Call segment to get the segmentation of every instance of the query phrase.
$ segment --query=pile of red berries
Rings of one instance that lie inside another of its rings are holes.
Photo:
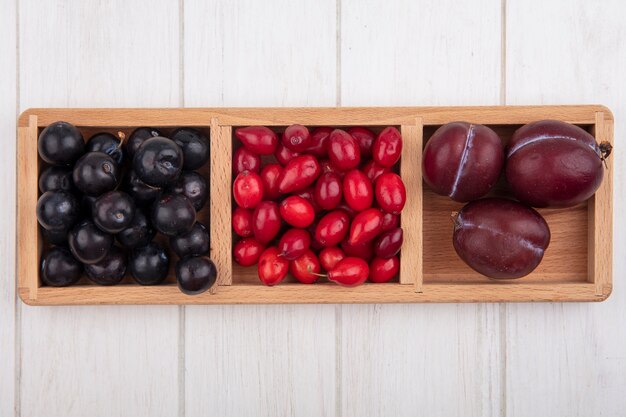
[[[275,285],[281,282],[289,272],[302,283],[310,284],[325,276],[331,281],[348,286],[360,285],[368,279],[372,282],[387,282],[399,273],[399,253],[403,240],[402,230],[399,226],[399,215],[405,204],[406,192],[402,179],[394,171],[402,152],[402,136],[395,127],[387,127],[377,135],[364,127],[353,127],[347,130],[318,127],[311,132],[303,125],[291,125],[283,132],[280,141],[277,132],[261,125],[235,129],[235,136],[243,145],[236,150],[233,160],[234,175],[233,194],[236,205],[232,218],[233,231],[241,238],[234,245],[234,260],[243,267],[258,264],[258,276],[265,285]]]

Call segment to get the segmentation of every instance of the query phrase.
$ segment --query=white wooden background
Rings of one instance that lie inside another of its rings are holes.
[[[621,0],[519,0],[431,1],[347,0],[145,0],[141,1],[51,0],[0,0],[0,129],[3,149],[0,153],[0,416],[344,416],[624,416],[626,408],[626,292],[621,283],[626,269],[624,136],[626,129],[626,3]],[[20,111],[32,106],[142,106],[263,106],[549,104],[602,102],[612,109],[616,118],[615,191],[614,294],[602,304],[531,304],[195,307],[28,307],[15,298],[15,120]]]

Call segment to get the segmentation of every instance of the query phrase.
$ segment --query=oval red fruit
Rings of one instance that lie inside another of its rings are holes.
[[[312,206],[314,210],[315,213],[320,213],[321,209],[315,200],[315,188],[314,186],[310,186],[303,190],[297,192],[293,195],[301,197],[308,201]]]
[[[369,275],[369,265],[362,259],[354,257],[347,257],[338,262],[334,269],[328,272],[328,279],[333,282],[337,283],[344,286],[353,287],[364,283]]]
[[[302,283],[307,284],[315,283],[318,279],[321,271],[320,263],[317,257],[311,250],[307,250],[306,252],[296,259],[290,262],[290,267],[289,269],[291,273],[296,279]]]
[[[275,247],[269,247],[263,251],[259,259],[258,268],[258,275],[260,279],[265,285],[272,286],[281,282],[287,274],[289,269],[289,261],[283,257],[279,255],[279,250]]]
[[[400,159],[402,148],[402,137],[400,132],[394,127],[388,127],[381,131],[372,145],[372,159],[379,165],[385,167],[392,167]]]
[[[330,212],[320,219],[316,228],[314,238],[324,247],[336,246],[344,239],[348,232],[350,223],[348,215],[343,210],[335,210]]]
[[[235,152],[233,159],[233,173],[238,174],[247,170],[253,172],[258,173],[261,167],[261,158],[256,154],[252,152],[245,147],[239,147]]]
[[[399,271],[400,267],[400,262],[398,258],[394,256],[386,259],[377,257],[372,260],[369,267],[370,271],[369,280],[374,283],[384,283],[389,281],[397,275]]]
[[[294,260],[304,254],[309,249],[311,241],[310,235],[306,230],[293,228],[295,229],[290,229],[284,233],[280,239],[278,246],[280,252],[282,256],[289,260]]]
[[[355,139],[345,131],[336,128],[331,134],[328,140],[327,147],[329,158],[332,164],[338,169],[343,171],[347,171],[355,168],[359,165],[361,157],[360,154],[360,149]]]
[[[381,232],[386,232],[395,228],[399,227],[400,223],[400,219],[399,215],[394,214],[386,212],[384,213],[383,214],[383,222]]]
[[[278,146],[276,151],[274,155],[276,159],[282,166],[286,166],[292,159],[300,155],[299,153],[293,151],[286,147],[281,143]]]
[[[364,166],[363,166],[362,170],[369,179],[374,183],[377,178],[381,175],[387,172],[390,172],[390,168],[377,165],[374,161],[370,161]]]
[[[321,265],[324,270],[328,271],[334,268],[338,262],[346,257],[344,253],[340,248],[336,247],[329,247],[321,250],[319,254],[319,260]]]
[[[316,202],[321,209],[326,210],[331,210],[335,209],[342,199],[342,185],[341,178],[336,173],[328,172],[321,175],[316,184],[314,197]]]
[[[358,212],[371,207],[374,199],[373,187],[371,182],[363,172],[355,169],[346,174],[343,180],[343,191],[344,199],[348,206]]]
[[[279,232],[281,225],[280,213],[277,202],[263,201],[255,209],[252,216],[252,227],[254,236],[257,241],[264,244],[270,242]]]
[[[280,193],[278,189],[278,179],[283,169],[279,164],[268,164],[261,170],[260,175],[263,185],[264,192],[263,197],[264,200],[275,200],[280,197]]]
[[[265,247],[253,238],[244,238],[235,243],[233,250],[233,255],[234,259],[239,265],[247,267],[247,266],[251,266],[257,263],[261,254]]]
[[[398,254],[400,250],[403,243],[403,230],[400,228],[396,228],[380,235],[376,242],[375,247],[374,245],[376,256],[378,257],[387,259],[392,257]]]
[[[233,184],[233,195],[236,203],[241,207],[248,209],[254,208],[262,201],[263,195],[263,185],[260,176],[253,172],[245,171],[239,174],[238,174]]]
[[[350,127],[347,131],[357,142],[360,149],[362,159],[369,158],[372,156],[372,146],[374,141],[376,137],[374,133],[370,130],[366,128],[362,127]]]
[[[252,211],[237,206],[233,212],[232,219],[232,225],[234,232],[238,235],[242,237],[248,237],[253,235],[252,226]]]
[[[246,148],[255,153],[261,155],[270,155],[274,153],[278,144],[278,137],[275,132],[268,128],[263,126],[248,126],[250,127],[237,128],[235,131],[235,135],[243,144]]]
[[[371,241],[379,234],[382,228],[382,224],[383,216],[379,209],[371,208],[357,214],[353,220],[351,225],[348,243],[352,245],[357,245]]]
[[[292,159],[285,167],[279,178],[279,191],[283,194],[301,190],[307,187],[313,183],[321,173],[321,170],[318,162],[316,158],[310,155],[301,155]]]
[[[375,186],[375,194],[377,203],[383,211],[395,214],[400,214],[406,202],[406,190],[403,182],[400,176],[394,173],[387,173],[378,177]]]
[[[327,155],[326,142],[331,133],[333,129],[329,127],[318,127],[311,132],[311,143],[307,151],[309,153],[319,157],[323,157]]]
[[[299,196],[289,196],[280,203],[280,213],[282,218],[290,225],[297,228],[305,228],[314,222],[315,214],[314,209],[309,201]]]
[[[304,126],[295,124],[286,128],[282,136],[282,144],[286,147],[295,152],[302,152],[308,149],[311,144],[311,136],[308,129]]]
[[[374,242],[373,240],[363,243],[354,245],[354,244],[349,243],[348,238],[341,243],[341,248],[347,256],[356,257],[363,259],[369,262],[374,256]]]

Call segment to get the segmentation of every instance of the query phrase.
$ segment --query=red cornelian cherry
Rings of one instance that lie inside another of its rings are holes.
[[[277,164],[269,164],[264,166],[260,173],[260,175],[263,185],[264,192],[263,197],[264,200],[275,200],[279,198],[281,194],[278,189],[278,179],[283,169],[281,165]]]
[[[308,250],[296,259],[290,262],[290,266],[289,269],[291,274],[300,282],[306,284],[312,284],[316,282],[320,276],[321,268],[319,260],[313,251]]]
[[[348,206],[358,212],[371,207],[374,199],[373,187],[371,182],[363,172],[355,169],[346,174],[343,180],[343,193],[344,199]]]
[[[268,128],[263,126],[248,126],[250,127],[237,128],[235,131],[235,135],[243,144],[249,150],[259,155],[270,155],[274,153],[278,144],[278,137],[275,132]]]
[[[252,210],[245,209],[237,206],[233,212],[232,219],[232,226],[234,231],[238,236],[245,237],[249,237],[253,235],[252,226]]]
[[[374,161],[370,161],[362,167],[362,170],[372,183],[375,183],[375,180],[381,175],[385,173],[390,172],[391,169],[387,167],[378,166]]]
[[[264,250],[264,246],[253,238],[244,238],[235,243],[233,250],[233,255],[235,262],[242,266],[251,266],[257,263],[261,254]]]
[[[377,203],[383,211],[395,214],[400,214],[406,202],[406,190],[403,181],[399,175],[390,172],[379,176],[375,184],[375,194]]]
[[[268,201],[263,201],[255,209],[252,216],[252,227],[254,236],[257,241],[264,244],[269,242],[277,236],[281,226],[281,221],[279,209],[277,203]]]
[[[336,209],[344,211],[349,217],[351,220],[357,214],[355,210],[348,206],[345,201],[342,201],[337,207]]]
[[[322,249],[319,253],[319,260],[321,265],[324,270],[328,271],[334,268],[338,262],[346,257],[346,255],[340,248],[336,247],[330,247]]]
[[[277,247],[269,247],[263,251],[259,259],[258,266],[258,275],[261,281],[266,285],[273,286],[281,282],[287,274],[289,269],[289,261],[281,256]]]
[[[350,243],[346,238],[341,244],[341,248],[344,252],[346,256],[357,257],[369,262],[374,256],[374,240],[355,245]]]
[[[294,193],[295,196],[298,196],[303,198],[309,202],[312,206],[316,214],[322,211],[321,210],[315,199],[315,187],[313,186],[309,186],[311,187],[308,187],[303,190]]]
[[[236,203],[241,207],[248,209],[254,208],[262,201],[263,195],[263,186],[262,181],[259,175],[253,172],[245,171],[239,174],[238,174],[233,184],[233,195]]]
[[[309,148],[305,151],[308,153],[314,155],[318,157],[323,157],[327,155],[326,142],[330,135],[333,129],[329,127],[318,127],[311,132],[311,142]]]
[[[315,200],[319,207],[324,210],[333,210],[338,206],[342,199],[342,182],[340,176],[332,172],[326,172],[320,176],[316,183],[315,192],[314,194]]]
[[[379,165],[385,167],[392,167],[400,159],[402,148],[402,137],[400,132],[394,127],[388,127],[381,131],[372,145],[372,159]]]
[[[346,257],[337,263],[335,267],[327,273],[328,280],[344,286],[351,287],[363,284],[369,276],[369,267],[366,261],[362,259],[354,257]]]
[[[292,159],[285,167],[279,178],[279,191],[284,194],[298,191],[304,189],[313,183],[319,177],[321,170],[318,162],[316,158],[310,155],[301,155]]]
[[[366,128],[362,127],[350,127],[347,131],[357,142],[359,146],[362,158],[371,158],[372,154],[372,145],[375,140],[376,136],[372,131]]]
[[[247,170],[252,172],[259,173],[261,166],[261,159],[259,155],[254,153],[245,147],[242,146],[235,151],[233,158],[233,173],[238,174]]]
[[[383,233],[396,228],[399,227],[400,223],[400,216],[395,214],[385,212],[384,214],[383,212],[383,222],[382,226],[381,233]]]
[[[309,234],[306,230],[293,228],[295,229],[290,229],[285,232],[280,239],[278,247],[282,256],[291,261],[292,261],[304,254],[309,249],[311,242],[311,238]]]
[[[379,235],[382,228],[382,224],[383,216],[380,210],[375,208],[371,208],[357,214],[353,220],[351,225],[348,243],[352,245],[357,245],[368,242],[372,240]]]
[[[343,210],[335,210],[328,213],[320,219],[317,225],[314,236],[315,240],[325,247],[336,246],[344,239],[348,232],[350,223],[348,215]]]
[[[342,171],[347,171],[356,168],[360,163],[361,158],[359,146],[355,139],[348,133],[340,129],[335,129],[331,134],[328,140],[327,145],[329,158],[333,166]]]
[[[292,159],[300,155],[300,153],[292,151],[281,143],[278,146],[274,155],[276,159],[282,166],[286,166]]]
[[[298,228],[305,228],[312,224],[315,218],[315,213],[312,204],[304,198],[299,196],[289,196],[280,203],[280,214],[283,220],[292,226]]]
[[[282,144],[286,147],[295,152],[302,152],[308,149],[312,142],[311,136],[308,129],[304,126],[298,124],[294,124],[286,128],[282,136]]]
[[[399,257],[395,256],[390,258],[381,258],[377,257],[372,260],[369,266],[369,281],[376,283],[384,283],[389,281],[398,274],[400,267]]]
[[[374,247],[377,258],[378,257],[387,259],[393,257],[398,254],[400,250],[403,243],[403,230],[400,228],[396,228],[381,234],[377,239]]]

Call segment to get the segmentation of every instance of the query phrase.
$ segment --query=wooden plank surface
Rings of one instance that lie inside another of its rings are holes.
[[[506,90],[507,104],[544,103],[603,102],[613,110],[615,118],[615,149],[608,163],[615,167],[614,226],[615,233],[613,267],[616,291],[605,303],[591,305],[584,304],[508,305],[506,319],[506,416],[622,416],[626,407],[626,362],[625,349],[626,295],[622,286],[623,272],[626,268],[626,240],[623,235],[626,225],[622,212],[625,208],[624,135],[626,131],[626,86],[623,81],[626,70],[626,28],[623,23],[626,15],[626,5],[618,0],[604,2],[600,5],[580,0],[552,2],[509,0],[507,4],[507,55]]]
[[[15,175],[15,141],[11,140],[16,134],[16,110],[17,57],[16,16],[17,0],[3,1],[0,16],[0,64],[0,132],[7,140],[3,142],[3,150],[0,154],[0,193],[3,197],[0,201],[0,268],[0,359],[0,416],[13,416],[19,393],[16,388],[17,384],[16,361],[19,361],[19,340],[16,336],[16,325],[20,325],[17,313],[15,283],[15,222],[16,218],[15,201],[12,197],[16,195]]]
[[[343,306],[338,319],[341,323],[341,415],[377,416],[381,415],[394,416],[417,415],[439,416],[460,415],[501,416],[501,343],[499,329],[500,314],[497,304],[478,305],[389,305]],[[500,95],[500,1],[488,0],[466,3],[448,1],[406,2],[392,6],[381,0],[343,0],[341,6],[341,104],[346,106],[379,104],[396,105],[413,105],[498,104]]]
[[[93,307],[35,308],[20,304],[22,317],[21,330],[21,362],[20,395],[21,416],[61,415],[66,416],[171,416],[178,412],[178,307]],[[34,106],[178,106],[178,54],[179,48],[178,3],[170,1],[140,2],[44,2],[25,0],[20,2],[20,103],[22,109]]]
[[[336,337],[335,306],[310,306],[186,307],[185,346],[185,416],[192,417],[210,414],[224,416],[336,416]],[[269,5],[262,2],[217,0],[212,2],[186,0],[184,4],[184,93],[186,106],[335,106],[335,35],[336,6],[333,0],[295,2],[282,0]],[[218,294],[228,291],[230,287],[219,287]]]

